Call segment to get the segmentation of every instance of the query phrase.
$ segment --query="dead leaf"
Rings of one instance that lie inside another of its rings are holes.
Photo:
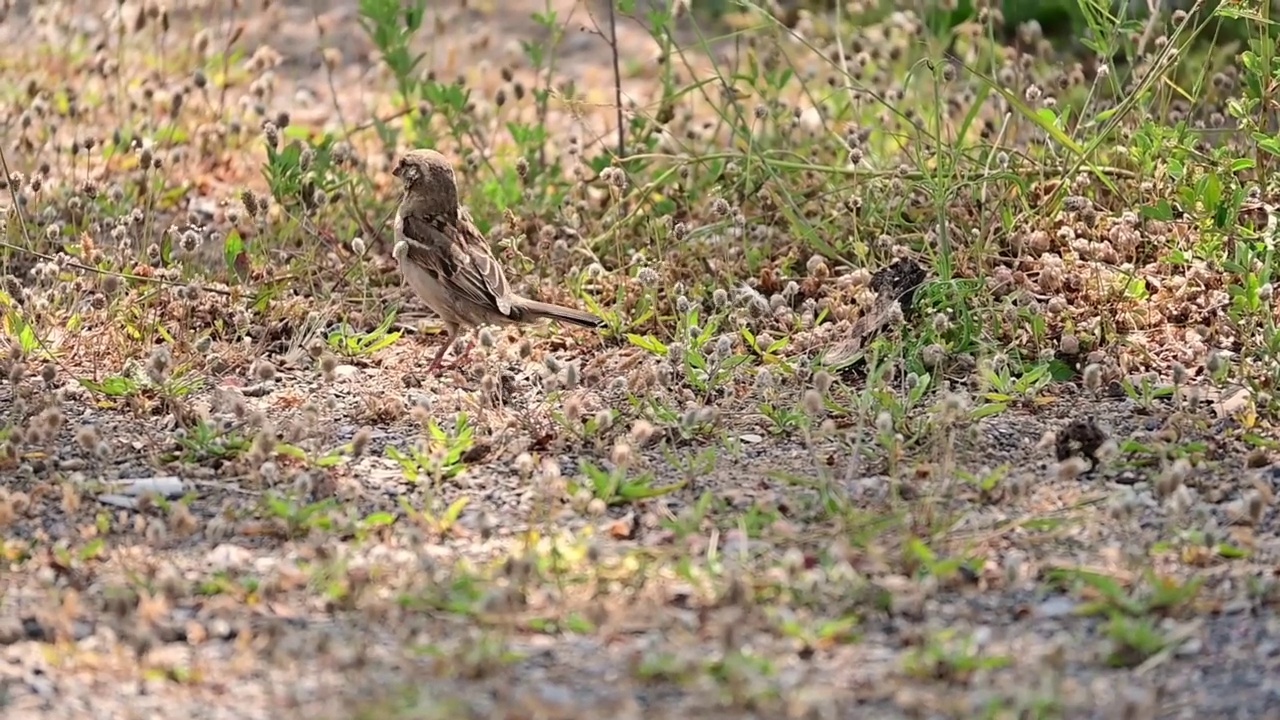
[[[633,510],[623,517],[613,521],[609,526],[608,531],[611,537],[616,540],[624,540],[633,539],[637,525],[635,514]]]

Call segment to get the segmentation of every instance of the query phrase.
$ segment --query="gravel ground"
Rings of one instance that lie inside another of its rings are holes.
[[[378,427],[367,456],[310,482],[328,484],[350,519],[397,512],[403,498],[413,507],[470,498],[457,533],[433,540],[412,527],[357,541],[317,530],[289,540],[257,511],[262,492],[217,472],[190,479],[195,530],[185,537],[171,514],[167,530],[65,489],[147,470],[122,466],[71,471],[59,482],[37,477],[8,483],[10,497],[22,492],[30,502],[8,526],[6,545],[32,539],[37,557],[3,579],[4,694],[8,717],[145,717],[179,708],[195,717],[352,716],[415,688],[423,694],[405,701],[413,717],[673,717],[694,712],[714,717],[765,717],[786,707],[798,717],[972,717],[995,698],[1053,698],[1070,717],[1269,717],[1274,714],[1280,625],[1269,601],[1248,597],[1248,582],[1273,582],[1274,516],[1253,528],[1253,559],[1212,566],[1194,606],[1155,621],[1178,644],[1131,669],[1107,669],[1106,620],[1075,615],[1090,595],[1059,592],[1047,581],[1054,568],[1087,567],[1130,584],[1144,561],[1128,550],[1149,546],[1167,516],[1147,483],[1096,475],[1056,478],[1051,450],[1036,447],[1083,408],[1116,438],[1149,440],[1154,419],[1127,400],[1066,398],[1043,412],[1010,412],[967,429],[955,462],[975,474],[1007,463],[1010,495],[994,503],[956,492],[950,545],[978,562],[978,571],[924,584],[893,571],[897,563],[844,546],[858,579],[824,577],[837,605],[858,613],[857,642],[810,645],[770,630],[775,612],[808,614],[803,602],[738,606],[709,601],[688,582],[661,571],[631,593],[590,594],[531,582],[514,609],[500,584],[483,592],[478,626],[444,611],[434,586],[456,580],[460,560],[479,567],[510,552],[540,505],[536,491],[513,470],[513,458],[531,439],[518,433],[436,492],[409,484],[378,445],[408,445],[417,430],[404,416]],[[574,535],[592,534],[602,566],[638,553],[661,559],[718,552],[726,568],[754,572],[797,546],[807,553],[832,541],[828,526],[806,524],[814,494],[778,478],[814,477],[815,463],[833,460],[831,476],[867,512],[886,507],[889,478],[851,467],[846,443],[801,444],[767,439],[718,458],[691,486],[653,503],[590,517],[561,506],[551,526]],[[284,376],[252,404],[284,424],[289,396],[334,397],[320,421],[339,442],[368,419],[350,414],[371,386],[416,401],[395,382],[420,352],[412,343],[390,349],[380,368],[345,367],[330,387]],[[743,692],[770,690],[757,712],[721,708],[724,690],[688,671],[638,682],[637,666],[664,656],[684,668],[728,645],[771,660],[772,672],[749,680]],[[755,539],[735,531],[679,538],[660,519],[686,510],[708,490],[736,508],[782,508],[770,531]],[[1008,657],[1011,665],[931,680],[902,673],[921,646],[951,635],[968,640],[974,657]],[[67,425],[95,422],[125,445],[163,444],[165,434],[112,413],[89,410],[69,392]],[[1225,488],[1222,504],[1202,504],[1206,524],[1225,527],[1244,458],[1224,447],[1215,461],[1222,471],[1195,478],[1198,495]],[[100,557],[63,564],[54,548],[74,545],[104,512],[124,526]],[[319,576],[365,577],[372,567],[377,577],[352,608],[327,597]],[[667,453],[696,457],[697,443],[641,453],[661,484],[683,480]],[[531,631],[528,618],[580,613],[598,628],[586,634]],[[570,478],[591,452],[566,448],[553,455]],[[517,414],[547,413],[533,390],[505,408]],[[255,590],[202,595],[226,579],[252,579]],[[426,390],[441,410],[467,395]],[[923,478],[908,495],[940,496],[936,483]],[[431,596],[425,608],[403,607],[404,594]],[[129,596],[130,587],[151,587],[154,595]],[[77,457],[61,457],[61,467],[78,467]],[[1063,524],[1029,529],[1048,517]],[[498,647],[512,659],[486,657]]]
[[[233,430],[208,442],[179,432],[174,412],[158,403],[93,397],[76,382],[117,361],[108,338],[67,338],[56,378],[0,383],[0,410],[40,397],[47,436],[0,471],[0,709],[4,718],[589,718],[1280,717],[1280,633],[1276,517],[1269,504],[1280,470],[1245,441],[1240,426],[1208,406],[1183,409],[1055,384],[1051,403],[1015,407],[912,446],[906,472],[893,473],[869,428],[844,421],[808,440],[776,436],[744,384],[715,404],[720,420],[716,434],[608,428],[597,438],[562,431],[566,406],[585,418],[626,403],[606,379],[653,374],[653,359],[596,338],[539,339],[532,359],[519,358],[517,332],[504,333],[476,366],[438,380],[416,372],[438,338],[413,333],[367,360],[340,364],[327,380],[301,351],[316,329],[295,327],[288,338],[264,349],[217,340],[186,407]],[[344,117],[365,119],[380,100],[365,91],[375,76],[353,3],[318,2],[229,15],[221,5],[172,12],[174,37],[244,22],[243,48],[269,40],[284,55],[275,103],[305,125],[338,122],[317,47],[340,47],[344,59],[333,76]],[[524,2],[502,11],[446,10],[429,57],[442,77],[479,63],[517,63],[518,41],[537,32]],[[411,481],[386,448],[411,448],[428,416],[444,425],[460,410],[471,416],[477,439],[457,477]],[[595,506],[574,496],[590,465],[605,466],[619,437],[631,438],[635,466],[677,490],[650,500]],[[1121,601],[1072,575],[1086,569],[1120,588],[1164,647],[1134,660],[1117,647],[1115,621],[1088,611],[1094,603]],[[610,100],[609,50],[590,32],[569,32],[559,67],[586,89],[587,103]],[[265,424],[315,454],[352,442],[363,451],[333,464],[226,451],[230,437],[249,443]],[[1112,458],[1076,467],[1053,452],[1071,421],[1086,421],[1114,442]],[[553,352],[562,363],[582,363],[584,382],[552,403],[541,358]],[[182,487],[169,502],[123,497],[111,482],[173,476]],[[618,37],[624,59],[643,65],[655,49],[643,27],[625,22]],[[1148,568],[1175,583],[1202,582],[1199,592],[1159,606]],[[28,36],[21,3],[0,30],[10,60]],[[1169,489],[1169,460],[1190,448],[1199,461]],[[923,573],[916,537],[953,568]],[[570,27],[590,21],[585,7],[556,0]],[[653,80],[636,71],[626,91],[644,103]],[[259,349],[276,364],[268,380],[250,370]],[[112,446],[107,461],[82,436],[86,426]],[[852,372],[832,391],[855,396],[864,380]],[[452,502],[467,501],[455,524],[441,520]],[[988,492],[961,479],[1003,476]],[[1250,491],[1268,503],[1255,517],[1247,504]],[[1249,553],[1230,560],[1217,550],[1219,542]],[[481,387],[500,377],[500,403]],[[566,112],[552,122],[594,123]],[[383,300],[408,301],[399,289]]]

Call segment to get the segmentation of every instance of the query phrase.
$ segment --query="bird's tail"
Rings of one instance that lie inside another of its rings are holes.
[[[604,321],[592,313],[562,306],[526,299],[522,299],[517,306],[526,319],[550,318],[562,322],[592,328],[600,328],[605,326]]]

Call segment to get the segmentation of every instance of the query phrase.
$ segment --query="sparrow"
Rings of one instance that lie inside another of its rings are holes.
[[[414,292],[443,320],[447,338],[426,372],[435,373],[461,330],[486,324],[497,325],[534,322],[546,318],[590,328],[603,328],[604,322],[592,313],[525,298],[511,292],[506,275],[466,210],[459,207],[457,186],[452,166],[442,153],[428,149],[411,150],[401,157],[391,173],[403,183],[403,196],[395,215],[395,256],[401,272]],[[458,358],[469,354],[474,337]]]

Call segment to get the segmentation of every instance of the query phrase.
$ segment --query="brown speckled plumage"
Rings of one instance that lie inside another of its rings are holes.
[[[457,187],[452,167],[446,158],[435,150],[411,150],[401,158],[392,173],[403,181],[405,193],[395,218],[396,255],[401,271],[414,291],[444,322],[449,339],[435,357],[429,369],[431,373],[439,368],[445,352],[462,329],[484,324],[526,323],[548,318],[585,327],[600,328],[604,323],[596,316],[587,312],[528,299],[512,293],[502,268],[466,212],[459,208]]]

